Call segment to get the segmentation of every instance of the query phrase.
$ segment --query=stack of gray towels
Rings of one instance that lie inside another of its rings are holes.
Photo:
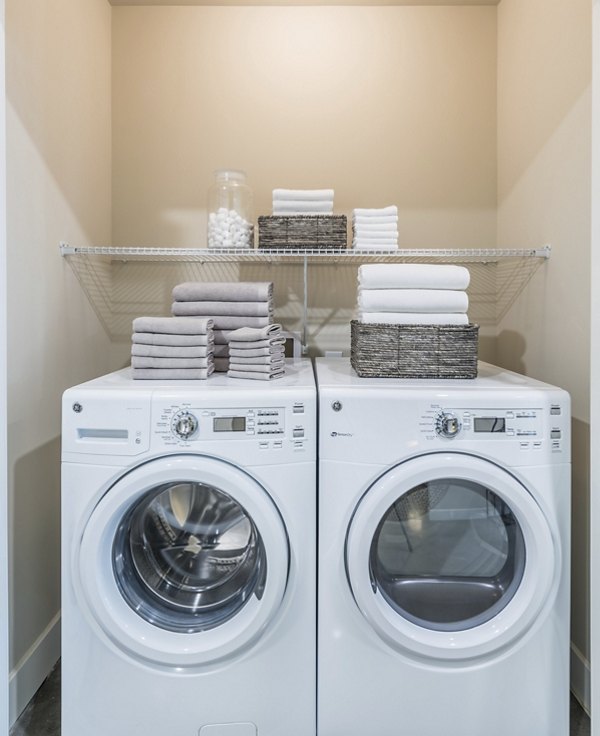
[[[133,328],[131,354],[132,375],[133,379],[164,380],[208,379],[214,369],[213,353],[214,349],[213,321],[208,318],[139,317],[133,321]]]
[[[211,318],[214,329],[214,370],[223,372],[229,369],[229,337],[232,332],[240,328],[262,328],[273,324],[273,282],[185,282],[174,287],[172,294],[173,299],[172,313],[175,317],[188,318]]]
[[[281,324],[272,324],[262,328],[250,328],[246,327],[233,331],[229,336],[229,365],[228,376],[232,378],[240,378],[260,380],[272,380],[282,377],[285,372],[285,357],[284,350],[285,338],[282,333]]]

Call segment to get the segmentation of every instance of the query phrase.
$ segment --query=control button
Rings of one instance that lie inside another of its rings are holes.
[[[461,431],[461,424],[458,419],[453,413],[443,412],[436,417],[435,428],[437,434],[446,438],[453,438]]]
[[[520,449],[522,450],[526,450],[530,448],[530,443],[528,442],[520,442]]]
[[[255,430],[252,428],[247,428],[246,433],[246,434],[250,435],[254,435],[255,434]]]
[[[293,406],[293,413],[296,414],[301,414],[305,411],[303,403],[295,403]]]
[[[550,412],[551,415],[561,415],[561,406],[559,405],[551,405]]]
[[[536,450],[542,449],[542,442],[540,441],[538,441],[533,443],[533,449]]]
[[[269,443],[267,442],[259,442],[259,449],[264,450],[269,448]]]
[[[509,436],[514,436],[515,434],[515,430],[512,428],[507,428],[506,430],[506,434]]]
[[[191,437],[195,433],[198,428],[198,420],[194,415],[186,411],[182,411],[173,417],[172,427],[173,433],[180,438],[185,440]]]
[[[300,438],[304,437],[304,428],[294,428],[293,431],[293,437],[296,438]]]
[[[281,449],[283,446],[283,442],[280,440],[273,442],[273,448],[276,449]]]
[[[553,439],[561,439],[562,434],[560,429],[552,429],[550,435],[552,440]]]

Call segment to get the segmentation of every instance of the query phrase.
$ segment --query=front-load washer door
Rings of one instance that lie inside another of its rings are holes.
[[[351,521],[346,538],[346,569],[353,596],[367,621],[387,643],[415,656],[444,660],[471,659],[506,647],[529,631],[556,590],[560,563],[557,536],[534,497],[514,476],[492,463],[463,453],[423,455],[398,465],[379,478],[362,496]]]
[[[263,632],[281,604],[287,584],[289,564],[289,544],[283,521],[267,490],[241,469],[213,457],[184,455],[156,459],[134,469],[109,488],[91,512],[80,532],[80,546],[73,551],[73,578],[88,619],[123,654],[160,667],[196,667],[239,653]]]

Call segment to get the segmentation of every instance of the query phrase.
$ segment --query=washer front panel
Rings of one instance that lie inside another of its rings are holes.
[[[486,460],[461,453],[438,453],[410,459],[384,474],[364,493],[351,520],[346,539],[346,570],[353,595],[366,620],[388,644],[414,655],[445,660],[470,659],[506,647],[528,631],[552,597],[561,556],[555,542],[556,535],[528,490],[506,471]]]
[[[82,607],[93,626],[123,654],[161,667],[197,667],[238,653],[258,637],[277,612],[286,591],[289,564],[289,544],[284,524],[276,507],[266,490],[245,472],[221,460],[204,456],[178,455],[152,460],[126,474],[105,493],[81,529],[80,545],[73,550],[73,579]]]

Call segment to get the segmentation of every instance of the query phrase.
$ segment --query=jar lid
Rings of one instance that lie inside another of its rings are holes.
[[[241,170],[225,169],[219,169],[214,172],[214,174],[217,180],[245,181],[246,177],[246,172]]]

